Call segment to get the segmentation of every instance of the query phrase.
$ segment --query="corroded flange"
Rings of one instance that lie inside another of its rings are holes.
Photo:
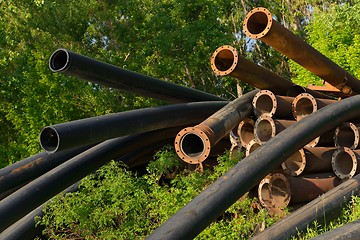
[[[250,11],[246,16],[243,25],[243,30],[246,35],[250,38],[257,39],[264,37],[270,30],[273,22],[271,12],[267,9],[262,7],[258,7]]]
[[[334,172],[340,179],[351,178],[356,174],[358,166],[358,163],[356,155],[352,149],[345,147],[337,149],[333,154],[332,159],[332,168]]]
[[[233,47],[228,45],[224,45],[216,49],[213,54],[210,60],[211,63],[211,67],[215,74],[219,76],[224,76],[228,75],[232,73],[236,67],[238,63],[238,54],[237,49]]]
[[[284,161],[281,165],[283,170],[288,174],[292,176],[297,176],[301,174],[305,169],[306,165],[306,158],[305,153],[303,149],[299,149],[299,150],[294,153],[294,154]]]

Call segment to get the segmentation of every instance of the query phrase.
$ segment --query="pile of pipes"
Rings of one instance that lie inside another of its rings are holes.
[[[302,222],[282,219],[292,223],[285,226],[280,222],[261,234],[277,234],[283,238],[294,234],[295,227],[300,231],[314,220],[321,220],[324,214],[333,215],[351,195],[360,193],[357,161],[359,154],[359,123],[355,121],[360,115],[357,110],[360,106],[360,81],[297,37],[274,20],[266,8],[256,8],[247,14],[244,24],[244,30],[248,37],[261,40],[300,64],[338,89],[338,96],[332,96],[300,86],[240,56],[235,48],[227,45],[219,47],[211,57],[211,67],[217,76],[232,76],[257,88],[230,102],[218,96],[156,79],[89,58],[65,49],[56,50],[50,58],[49,66],[52,71],[116,89],[166,101],[170,105],[116,113],[47,126],[40,132],[40,144],[44,151],[0,170],[0,239],[29,239],[36,235],[38,230],[34,223],[34,216],[41,215],[43,204],[60,192],[75,191],[71,186],[113,159],[121,160],[131,168],[145,166],[155,151],[165,144],[174,143],[177,155],[188,165],[202,165],[204,161],[216,155],[225,148],[230,148],[230,143],[224,143],[223,139],[231,136],[231,150],[236,151],[244,147],[246,157],[152,233],[147,239],[192,239],[248,191],[257,186],[259,199],[264,206],[270,209],[282,209],[290,203],[318,202],[300,208]],[[297,211],[290,215],[297,219]],[[339,95],[345,100],[335,100]]]

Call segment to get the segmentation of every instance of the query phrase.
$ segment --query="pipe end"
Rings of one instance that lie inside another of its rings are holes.
[[[69,65],[70,60],[70,56],[68,50],[64,49],[58,49],[50,56],[49,63],[49,67],[51,71],[56,72],[61,72],[66,70]]]
[[[265,143],[275,136],[277,132],[276,131],[276,126],[274,120],[267,114],[263,114],[256,120],[255,125],[254,136],[256,140],[263,144]]]
[[[252,139],[246,146],[245,153],[246,158],[248,156],[253,152],[259,148],[260,148],[262,144],[257,140],[256,139]]]
[[[357,158],[355,154],[350,148],[344,147],[337,150],[333,153],[331,164],[332,164],[332,168],[335,174],[341,179],[347,179],[351,178],[355,175],[357,171],[357,167],[358,163],[357,162]]]
[[[259,39],[265,36],[270,30],[273,23],[272,16],[271,12],[267,9],[262,7],[258,7],[250,11],[246,16],[243,25],[243,30],[246,35],[250,38],[255,39]]]
[[[246,118],[240,122],[238,126],[237,133],[239,137],[240,144],[244,147],[246,147],[249,142],[254,139],[254,127],[255,123],[253,119],[249,118]]]
[[[60,140],[59,136],[57,132],[54,128],[50,127],[44,127],[40,133],[40,142],[41,148],[45,151],[49,153],[53,153],[57,151],[59,147]]]
[[[191,164],[197,164],[202,162],[207,159],[210,153],[211,149],[211,143],[209,138],[205,132],[195,127],[190,127],[182,129],[175,138],[174,144],[177,155],[185,162]]]
[[[306,158],[305,153],[303,149],[300,149],[292,155],[281,164],[282,168],[285,172],[291,176],[298,176],[305,170],[306,164]]]
[[[231,74],[235,69],[238,63],[238,54],[237,49],[233,47],[228,45],[224,45],[216,49],[212,56],[210,60],[211,64],[211,67],[215,74],[219,76],[225,76]]]
[[[277,109],[277,100],[275,94],[269,90],[260,90],[254,97],[252,103],[254,109],[254,113],[256,117],[260,117],[263,114],[267,114],[271,117],[273,117]]]
[[[294,99],[292,103],[292,113],[294,118],[298,121],[304,118],[314,112],[317,111],[318,108],[316,99],[310,94],[308,93],[302,93],[297,96]]]
[[[288,180],[284,174],[278,173],[274,173],[271,177],[269,183],[269,190],[270,188],[269,194],[271,199],[274,206],[282,209],[288,206],[290,202],[291,198],[291,191],[290,184]]]
[[[344,122],[337,127],[335,131],[334,140],[335,146],[339,148],[343,147],[347,147],[351,149],[357,149],[359,145],[359,130],[357,126],[353,123],[349,122]]]

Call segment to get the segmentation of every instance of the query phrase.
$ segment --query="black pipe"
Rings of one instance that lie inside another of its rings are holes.
[[[313,238],[310,239],[312,240],[330,240],[328,239],[335,240],[350,240],[359,239],[360,233],[360,218],[359,220],[353,221],[329,231],[317,236]]]
[[[42,148],[46,151],[51,153],[73,147],[87,145],[100,142],[109,139],[136,133],[144,132],[174,126],[184,125],[196,122],[200,122],[228,103],[225,101],[212,101],[210,102],[199,102],[178,104],[162,106],[154,108],[150,108],[140,109],[100,116],[63,123],[45,127],[40,134],[40,143]]]
[[[252,238],[253,239],[274,239],[287,239],[292,236],[296,236],[299,232],[306,230],[315,221],[320,224],[327,223],[331,220],[339,216],[341,210],[351,199],[353,195],[358,195],[360,192],[360,175],[358,175],[353,178],[346,181],[300,208],[286,217]]]
[[[174,103],[198,101],[220,101],[224,100],[223,98],[201,91],[161,80],[108,64],[73,52],[65,49],[57,49],[51,56],[49,60],[49,66],[52,71],[79,78],[80,79],[107,86],[113,88],[141,95],[141,96],[150,97]]]
[[[217,180],[153,232],[147,239],[191,239],[195,237],[213,221],[242,196],[258,183],[270,172],[282,163],[286,159],[316,137],[340,124],[340,123],[359,116],[360,99],[360,95],[357,95],[340,101],[323,108],[291,126],[283,131],[247,157],[242,160],[223,176]]]
[[[16,162],[1,169],[0,170],[0,176],[6,175],[14,170],[19,168],[32,162],[35,161],[40,158],[46,157],[49,154],[46,152],[40,152],[40,153],[33,155],[22,160]]]
[[[58,152],[53,154],[49,154],[45,152],[37,154],[20,162],[23,164],[18,164],[14,167],[8,168],[9,171],[4,171],[4,175],[0,175],[0,193],[4,193],[12,189],[22,185],[38,177],[64,162],[69,159],[75,156],[95,145],[89,145],[91,146],[80,147]],[[6,196],[0,195],[4,198]]]
[[[43,217],[43,209],[46,204],[50,201],[49,201],[41,205],[25,216],[0,233],[0,239],[13,240],[31,240],[41,236],[43,228],[43,226],[36,224],[35,217]],[[79,181],[62,192],[65,194],[77,191],[80,181]]]
[[[2,231],[40,205],[87,175],[91,173],[111,160],[117,158],[122,155],[139,149],[140,148],[173,136],[182,128],[174,127],[149,132],[122,137],[105,141],[87,150],[58,166],[32,181],[17,191],[0,201],[0,232]]]

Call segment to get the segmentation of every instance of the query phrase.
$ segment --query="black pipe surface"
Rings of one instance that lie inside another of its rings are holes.
[[[150,97],[173,103],[200,101],[221,101],[225,99],[205,92],[164,81],[151,77],[128,70],[81,55],[65,49],[57,49],[51,56],[49,60],[49,66],[52,71],[75,77],[84,80],[117,89],[141,95],[141,96]]]
[[[0,201],[0,232],[4,230],[37,207],[68,187],[99,168],[111,160],[117,158],[122,155],[148,145],[162,140],[171,136],[175,136],[180,129],[178,126],[172,128],[162,129],[154,131],[122,137],[105,141],[87,150],[58,166],[32,181],[17,191]]]
[[[359,220],[353,221],[329,231],[310,239],[313,240],[351,240],[358,239],[360,235],[360,218]]]
[[[207,188],[184,207],[149,235],[147,239],[191,239],[195,237],[213,221],[242,196],[258,183],[270,172],[282,163],[286,159],[316,137],[345,121],[352,119],[360,115],[359,109],[360,105],[360,95],[356,95],[325,107],[289,127],[273,138],[261,147],[245,158]]]
[[[40,143],[42,148],[46,151],[51,153],[79,146],[87,145],[104,141],[109,139],[127,135],[160,129],[172,126],[177,126],[200,122],[202,121],[228,103],[225,101],[210,101],[208,102],[199,102],[168,105],[157,107],[140,109],[116,113],[62,123],[45,127],[40,134]]]

